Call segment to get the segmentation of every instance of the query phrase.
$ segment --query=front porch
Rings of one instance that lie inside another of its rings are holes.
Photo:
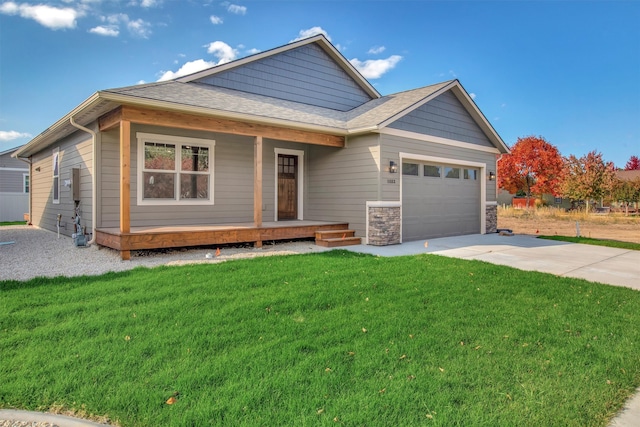
[[[123,232],[118,228],[96,228],[96,244],[120,251],[123,259],[128,259],[132,250],[154,249],[178,247],[218,245],[251,242],[257,247],[261,247],[263,241],[270,241],[309,238],[314,238],[317,231],[338,230],[348,230],[348,223],[319,221],[296,220],[292,221],[264,222],[261,226],[257,226],[253,223],[245,223],[212,225],[131,227],[129,232]]]

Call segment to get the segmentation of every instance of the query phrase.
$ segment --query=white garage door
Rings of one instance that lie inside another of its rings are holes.
[[[402,217],[403,241],[411,241],[430,238],[480,233],[480,169],[466,166],[461,166],[405,160],[402,165]]]

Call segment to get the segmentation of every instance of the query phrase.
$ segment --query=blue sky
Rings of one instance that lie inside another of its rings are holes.
[[[136,0],[0,0],[0,151],[26,143],[98,90],[152,82],[277,47],[299,38],[323,32],[383,95],[458,78],[508,146],[527,135],[543,136],[566,156],[572,154],[580,156],[594,149],[603,153],[604,158],[622,168],[631,155],[640,155],[640,1],[482,1],[375,1],[353,0],[327,1],[297,0],[286,1]]]

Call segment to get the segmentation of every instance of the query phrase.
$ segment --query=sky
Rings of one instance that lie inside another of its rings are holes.
[[[508,146],[512,146],[520,137],[541,136],[558,148],[563,156],[582,156],[594,149],[620,168],[634,155],[640,156],[640,1],[634,0],[515,0],[385,1],[345,0],[233,1],[193,0],[0,0],[0,151],[24,145],[99,90],[169,79],[270,49],[322,32],[383,96],[457,78]]]

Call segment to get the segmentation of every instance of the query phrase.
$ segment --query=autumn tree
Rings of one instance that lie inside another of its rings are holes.
[[[626,164],[624,170],[640,170],[640,160],[638,156],[632,155]]]
[[[625,215],[629,215],[629,208],[630,204],[635,203],[640,203],[640,177],[631,180],[617,179],[616,185],[614,189],[614,198],[619,202],[623,203],[625,207]]]
[[[511,148],[511,153],[502,156],[498,163],[498,187],[511,193],[524,192],[528,199],[532,196],[537,196],[541,198],[543,194],[548,193],[559,196],[563,180],[564,166],[562,157],[556,147],[548,142],[542,137],[527,136],[529,137],[519,138]]]
[[[575,201],[584,201],[588,212],[590,202],[603,198],[606,195],[611,195],[614,189],[616,181],[615,170],[613,163],[604,161],[601,154],[594,150],[579,158],[573,155],[565,159],[565,178],[563,186],[563,195]]]

